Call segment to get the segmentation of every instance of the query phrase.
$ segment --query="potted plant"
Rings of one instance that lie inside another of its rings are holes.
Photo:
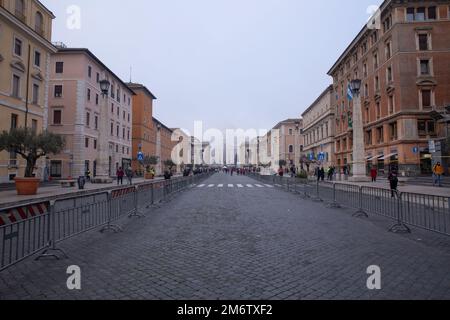
[[[154,179],[155,175],[155,171],[153,166],[158,164],[158,160],[159,158],[155,156],[146,156],[142,162],[145,168],[144,178],[147,180],[149,180]]]
[[[18,195],[35,195],[39,186],[40,179],[36,178],[34,172],[38,160],[50,154],[57,154],[61,152],[65,145],[65,141],[64,137],[47,131],[37,134],[32,130],[28,128],[16,128],[9,131],[3,131],[0,135],[0,151],[5,151],[15,153],[19,155],[26,160],[26,166],[24,176],[24,178],[15,178],[16,188]]]

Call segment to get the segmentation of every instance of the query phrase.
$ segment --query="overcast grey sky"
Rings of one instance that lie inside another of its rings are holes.
[[[205,128],[240,128],[271,129],[277,122],[287,118],[298,117],[332,81],[326,74],[336,60],[368,19],[367,8],[371,5],[379,5],[381,0],[345,0],[310,1],[292,0],[128,0],[42,0],[56,16],[53,27],[53,41],[61,41],[70,47],[87,47],[123,80],[128,82],[131,65],[133,69],[132,80],[146,85],[158,98],[154,107],[154,116],[170,127],[180,127],[192,130],[194,120],[203,120]],[[67,28],[67,7],[77,5],[81,10],[81,28],[73,30]]]

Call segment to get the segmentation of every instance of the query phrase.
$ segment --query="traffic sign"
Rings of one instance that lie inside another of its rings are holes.
[[[413,153],[416,154],[419,152],[419,148],[418,147],[414,147],[413,149]]]
[[[144,154],[142,152],[138,152],[137,156],[137,160],[139,161],[143,161],[144,159]]]

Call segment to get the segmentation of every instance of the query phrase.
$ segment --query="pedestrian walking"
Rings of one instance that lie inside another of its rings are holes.
[[[282,167],[280,167],[278,173],[280,177],[283,177],[284,175],[284,171]]]
[[[122,168],[123,167],[119,167],[119,168],[116,173],[117,179],[117,185],[123,185],[123,182],[124,172]]]
[[[388,178],[390,185],[391,193],[391,197],[394,198],[398,191],[398,185],[399,179],[398,181],[397,173],[394,171],[390,171]]]
[[[442,177],[444,173],[444,169],[440,162],[437,162],[435,166],[433,167],[434,185],[435,187],[437,183],[439,187],[442,187]]]
[[[377,181],[377,177],[378,173],[376,168],[374,167],[372,167],[370,173],[372,180],[372,182],[376,182]]]
[[[128,180],[129,185],[132,185],[133,173],[132,169],[131,168],[127,168],[125,172]]]

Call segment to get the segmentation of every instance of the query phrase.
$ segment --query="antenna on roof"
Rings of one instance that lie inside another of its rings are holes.
[[[130,81],[128,82],[132,83],[132,66],[130,66]]]

